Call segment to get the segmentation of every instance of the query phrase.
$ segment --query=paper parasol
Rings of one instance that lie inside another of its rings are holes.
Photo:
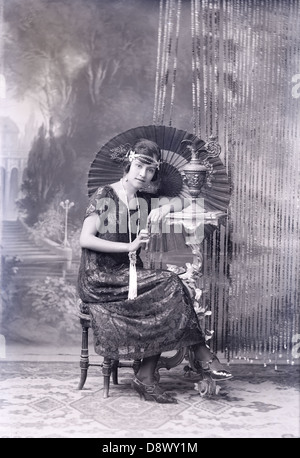
[[[191,158],[191,151],[187,144],[193,142],[199,152],[199,158],[211,166],[210,184],[206,181],[203,186],[199,197],[204,198],[206,211],[227,211],[230,199],[230,186],[226,170],[218,154],[213,151],[214,142],[206,142],[183,130],[168,126],[149,125],[132,128],[116,136],[107,142],[98,152],[90,167],[87,186],[89,197],[95,192],[98,187],[113,183],[123,176],[123,160],[128,150],[142,137],[156,142],[162,151],[162,163],[160,167],[160,182],[155,184],[147,191],[151,192],[155,191],[160,195],[171,197],[190,197],[189,190],[183,180],[182,173]]]

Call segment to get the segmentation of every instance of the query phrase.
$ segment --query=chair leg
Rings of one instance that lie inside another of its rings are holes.
[[[103,397],[108,399],[109,395],[110,377],[112,369],[111,359],[109,358],[104,358],[102,369],[102,373],[104,378],[104,388]]]
[[[81,350],[80,361],[81,375],[78,387],[78,390],[82,390],[85,383],[87,377],[87,373],[89,365],[88,341],[88,326],[82,324],[82,345]]]
[[[116,385],[118,384],[118,374],[119,360],[114,360],[111,367],[112,367],[112,376],[113,384]]]

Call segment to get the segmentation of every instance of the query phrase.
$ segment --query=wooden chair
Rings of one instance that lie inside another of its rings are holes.
[[[118,368],[123,367],[132,367],[135,374],[138,372],[141,362],[140,360],[128,361],[122,362],[118,360],[113,360],[109,358],[104,358],[103,363],[95,363],[93,364],[89,362],[89,329],[91,326],[91,320],[89,314],[84,312],[80,312],[79,317],[82,329],[82,342],[80,359],[80,363],[81,373],[80,380],[78,386],[78,390],[82,390],[85,384],[89,367],[94,366],[98,367],[102,367],[103,383],[104,390],[103,395],[104,399],[105,398],[109,397],[110,380],[111,376],[114,385],[118,384]]]
[[[88,313],[80,312],[79,315],[80,321],[82,328],[82,342],[80,362],[81,374],[78,386],[78,390],[82,390],[85,384],[89,367],[93,366],[102,367],[103,383],[103,397],[108,399],[109,395],[110,381],[111,375],[114,386],[118,384],[118,368],[127,367],[132,367],[135,375],[138,371],[142,360],[126,361],[113,360],[109,358],[104,358],[102,363],[93,364],[89,362],[89,344],[88,339],[89,329],[91,326],[91,321]],[[194,356],[191,347],[187,347],[176,351],[174,355],[169,357],[163,356],[160,357],[157,367],[157,376],[159,380],[159,369],[164,368],[169,370],[170,369],[177,366],[185,359],[189,362],[189,366],[185,366],[184,370],[188,373],[194,370]],[[219,388],[209,374],[202,372],[202,374],[198,372],[199,376],[198,388],[200,396],[210,396],[218,394]]]

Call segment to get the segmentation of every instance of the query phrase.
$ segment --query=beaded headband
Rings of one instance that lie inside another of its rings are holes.
[[[146,163],[155,166],[159,171],[159,169],[161,162],[162,161],[157,161],[151,157],[140,153],[136,153],[135,151],[131,150],[126,154],[126,157],[128,157],[128,159],[131,163],[134,159],[141,159],[146,162]]]

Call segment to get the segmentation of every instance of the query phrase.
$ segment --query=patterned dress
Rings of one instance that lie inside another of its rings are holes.
[[[98,252],[83,248],[82,252],[78,278],[78,292],[84,308],[90,315],[94,338],[94,346],[97,354],[114,359],[139,359],[193,344],[206,342],[186,287],[176,273],[165,270],[157,270],[145,269],[138,250],[137,255],[137,279],[138,295],[136,299],[128,300],[129,274],[129,262],[128,253],[114,253]],[[129,239],[127,219],[128,211],[111,186],[107,185],[98,189],[90,199],[85,217],[97,212],[99,217],[98,236],[106,240],[129,243]],[[148,193],[138,192],[139,201],[146,202],[150,211],[150,197]],[[132,217],[138,210],[131,210]],[[142,220],[139,227],[145,227]],[[137,234],[132,233],[132,241]]]

